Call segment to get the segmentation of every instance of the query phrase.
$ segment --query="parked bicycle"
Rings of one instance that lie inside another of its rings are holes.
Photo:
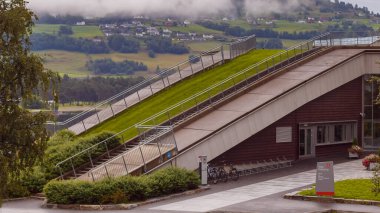
[[[208,181],[213,183],[216,184],[220,181],[225,183],[226,182],[230,179],[236,181],[239,179],[239,174],[236,168],[234,168],[232,164],[230,164],[224,163],[224,165],[218,167],[210,165],[208,167]]]
[[[234,168],[232,163],[229,163],[229,164],[225,161],[223,161],[224,165],[223,168],[224,170],[228,176],[228,178],[234,181],[237,181],[239,178],[239,174],[236,168]]]

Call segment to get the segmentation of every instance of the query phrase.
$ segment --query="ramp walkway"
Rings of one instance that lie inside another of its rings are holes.
[[[72,131],[76,134],[80,134],[123,111],[132,106],[144,100],[162,90],[188,77],[210,68],[248,52],[256,47],[256,36],[251,36],[240,39],[236,42],[218,47],[203,53],[164,71],[108,99],[98,104],[94,107],[75,116],[63,122],[48,122],[48,129],[54,132],[58,130],[66,128]]]
[[[373,53],[380,50],[369,46],[370,42],[366,44],[356,44],[356,46],[334,46],[329,34],[319,37],[319,46],[315,39],[304,43],[293,49],[287,50],[260,63],[239,72],[224,81],[219,83],[196,95],[179,103],[136,125],[152,125],[158,128],[156,120],[165,120],[159,126],[171,126],[174,134],[174,148],[166,153],[156,152],[156,159],[149,160],[154,164],[149,164],[144,161],[146,153],[140,151],[140,157],[144,165],[139,169],[142,174],[166,166],[175,165],[195,170],[198,166],[198,156],[207,155],[209,160],[213,159],[301,106],[354,79],[365,74],[365,70],[379,70],[379,68],[374,68],[376,59]],[[109,171],[112,166],[113,162],[121,162],[128,155],[129,149],[121,154],[84,172],[81,176],[94,180],[98,180],[104,177],[127,175],[128,166],[121,167],[111,173]],[[264,66],[266,70],[251,77],[247,77],[248,72],[258,69]],[[193,102],[197,105],[189,110],[181,111],[182,106]],[[154,135],[147,131],[150,138],[158,144],[161,140]],[[201,103],[199,97],[209,96],[206,100]],[[137,147],[148,144],[142,143],[140,138]],[[289,57],[289,52],[295,52],[295,57]],[[158,151],[161,146],[157,145]],[[372,63],[372,67],[367,67]]]

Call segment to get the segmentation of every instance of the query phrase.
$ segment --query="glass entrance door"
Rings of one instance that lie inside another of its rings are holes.
[[[312,132],[312,128],[302,128],[301,130],[300,128],[299,147],[299,153],[300,157],[314,156],[313,149],[313,141]]]

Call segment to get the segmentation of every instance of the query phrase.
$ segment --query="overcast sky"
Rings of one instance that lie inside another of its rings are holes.
[[[377,13],[380,13],[380,0],[344,0],[344,2],[348,2],[354,4],[354,5],[357,4],[360,6],[364,6],[368,7],[370,11],[373,11]]]

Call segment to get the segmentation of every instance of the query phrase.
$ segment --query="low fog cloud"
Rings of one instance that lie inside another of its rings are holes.
[[[311,3],[310,0],[246,0],[245,3],[246,12],[248,15],[259,16],[266,15],[272,13],[286,13],[294,11],[300,7],[301,6],[306,6]]]
[[[133,16],[138,15],[161,16],[171,16],[194,17],[214,15],[222,14],[228,16],[236,12],[236,4],[235,0],[29,0],[29,7],[38,14],[67,15],[80,15],[88,17],[103,17],[109,15]],[[255,16],[265,15],[274,12],[281,13],[290,12],[296,9],[306,1],[304,0],[243,0],[247,14]]]

